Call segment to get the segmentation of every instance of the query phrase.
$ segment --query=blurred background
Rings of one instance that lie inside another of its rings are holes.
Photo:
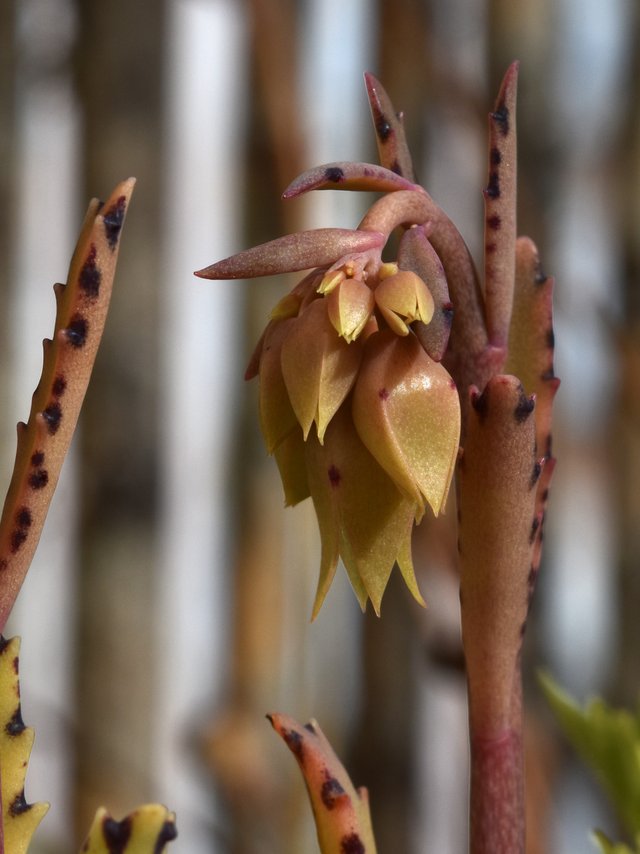
[[[341,0],[2,0],[0,7],[0,471],[7,484],[15,450],[15,422],[26,417],[41,368],[40,341],[54,329],[53,281],[63,280],[86,203],[131,174],[138,180],[124,235],[110,318],[79,428],[36,557],[8,631],[21,634],[23,717],[37,732],[26,788],[27,799],[53,802],[33,845],[35,854],[76,851],[99,803],[121,817],[140,802],[160,800],[177,811],[179,835],[171,850],[193,854],[297,854],[316,850],[309,809],[294,762],[263,718],[269,710],[318,719],[358,783],[369,787],[380,852],[457,854],[466,850],[466,708],[459,633],[458,594],[447,548],[434,548],[428,522],[415,534],[415,559],[428,608],[423,612],[392,582],[379,619],[361,614],[345,579],[339,576],[316,623],[308,623],[320,553],[310,501],[285,513],[278,478],[257,433],[256,385],[242,383],[244,368],[271,306],[292,281],[202,282],[191,272],[250,245],[302,227],[355,226],[373,196],[327,193],[283,204],[279,194],[296,174],[321,162],[376,158],[361,72],[378,74],[405,120],[420,180],[453,219],[480,261],[487,115],[506,65],[519,58],[519,230],[537,241],[546,271],[556,275],[556,373],[562,378],[553,445],[559,462],[553,484],[543,566],[526,643],[529,799],[528,854],[589,852],[588,830],[598,824],[615,837],[615,820],[555,729],[534,679],[542,665],[582,701],[595,692],[634,708],[640,683],[640,78],[640,4],[631,0]]]

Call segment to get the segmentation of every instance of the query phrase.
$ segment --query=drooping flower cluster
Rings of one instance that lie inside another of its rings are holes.
[[[452,313],[443,266],[429,240],[429,222],[436,207],[423,189],[401,174],[373,164],[335,163],[317,168],[297,178],[284,193],[286,199],[312,189],[368,189],[388,193],[375,203],[357,230],[320,229],[287,236],[227,258],[197,273],[204,278],[230,279],[312,269],[275,307],[247,369],[246,378],[259,377],[260,424],[268,452],[276,458],[288,506],[312,497],[323,542],[320,575],[313,612],[317,615],[341,558],[362,608],[369,598],[377,614],[392,568],[396,562],[413,596],[422,603],[412,565],[411,536],[414,522],[422,518],[427,504],[436,515],[444,509],[458,452],[460,429],[460,402],[455,383],[440,361],[446,350]],[[382,251],[392,230],[404,226],[396,262],[382,262]]]
[[[336,258],[332,264],[316,268],[276,305],[247,371],[247,378],[260,376],[260,424],[268,451],[275,456],[283,483],[286,504],[294,505],[311,495],[318,518],[322,543],[321,571],[314,609],[318,613],[341,557],[361,606],[370,598],[377,613],[392,567],[396,561],[412,594],[421,602],[410,555],[413,521],[421,519],[427,503],[437,515],[445,505],[458,449],[460,413],[457,389],[444,367],[429,356],[412,330],[414,324],[428,325],[434,315],[434,300],[427,284],[416,272],[380,260],[386,236],[375,230],[335,233]],[[234,274],[231,263],[246,272],[247,257],[242,254],[202,272],[220,278]],[[290,237],[257,248],[263,252],[259,267],[248,257],[254,276],[263,269],[265,254],[275,263]],[[307,247],[307,258],[288,262],[285,269],[315,262],[319,253]]]

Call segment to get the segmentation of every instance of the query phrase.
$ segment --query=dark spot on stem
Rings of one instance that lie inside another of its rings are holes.
[[[31,512],[28,507],[24,506],[17,511],[16,516],[16,521],[17,525],[21,528],[29,528],[32,523],[32,516]]]
[[[29,811],[33,806],[27,802],[24,795],[24,789],[22,789],[13,800],[9,806],[9,812],[11,816],[15,817]]]
[[[174,821],[166,821],[162,826],[154,847],[154,854],[161,854],[167,842],[175,840],[178,835],[177,827]]]
[[[344,173],[342,169],[338,167],[328,167],[324,173],[325,180],[334,183],[338,183],[344,180]]]
[[[365,854],[365,848],[361,839],[357,833],[352,833],[341,838],[340,845],[340,850],[341,854]]]
[[[55,402],[46,407],[43,411],[42,415],[46,422],[48,431],[50,435],[54,435],[58,431],[62,417],[62,410],[59,403]]]
[[[26,728],[22,718],[20,705],[18,704],[12,716],[5,726],[5,732],[12,737],[19,736]]]
[[[45,456],[43,451],[37,451],[32,454],[31,459],[31,465],[35,467],[40,467],[44,462]]]
[[[493,147],[490,152],[490,163],[495,166],[501,165],[502,160],[502,155],[497,147]]]
[[[92,244],[88,255],[81,269],[79,276],[79,283],[86,296],[93,298],[98,297],[102,275],[96,264],[96,257],[97,253],[96,246]]]
[[[488,255],[493,254],[496,250],[496,246],[495,242],[487,242],[485,245],[485,253]]]
[[[337,467],[332,464],[328,469],[328,475],[331,486],[335,488],[339,486],[341,481],[341,475]]]
[[[490,172],[489,179],[487,187],[485,191],[487,197],[491,199],[496,199],[500,197],[500,189],[499,176],[498,172],[494,170]]]
[[[113,251],[117,245],[124,218],[126,207],[126,196],[120,196],[104,215],[104,224],[106,237],[110,248]]]
[[[555,336],[553,328],[547,330],[545,338],[547,347],[552,348],[555,346]]]
[[[16,554],[27,538],[27,534],[25,530],[21,529],[17,529],[12,532],[10,540],[10,546],[12,554]]]
[[[29,480],[29,484],[32,489],[38,490],[43,488],[47,485],[49,478],[47,470],[40,468],[30,475]]]
[[[495,214],[487,218],[487,223],[489,227],[493,230],[499,230],[501,226],[501,219],[499,215]]]
[[[119,822],[108,816],[103,819],[102,826],[102,834],[108,850],[110,854],[123,854],[126,846],[131,836],[132,826],[131,817],[127,816],[123,820]]]
[[[337,801],[345,794],[345,790],[336,778],[330,775],[321,786],[321,798],[323,803],[328,810],[332,810],[335,806]]]
[[[490,114],[491,119],[499,126],[501,132],[505,137],[509,132],[509,111],[505,103],[502,102],[495,111]]]
[[[81,314],[75,314],[72,319],[69,325],[65,330],[66,337],[75,348],[82,348],[86,342],[88,331],[88,325],[86,320]]]
[[[383,401],[388,399],[389,397],[389,393],[387,389],[383,387],[378,392],[378,397]]]
[[[54,381],[52,388],[52,392],[55,397],[60,397],[65,392],[67,384],[66,379],[61,375],[57,375]]]
[[[519,399],[514,411],[514,416],[517,423],[524,423],[534,410],[535,404],[535,400],[533,397],[529,398],[526,395],[523,388],[521,386]]]

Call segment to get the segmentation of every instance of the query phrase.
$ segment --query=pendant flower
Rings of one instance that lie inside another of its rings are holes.
[[[444,509],[459,448],[460,404],[455,384],[440,360],[446,348],[451,311],[444,272],[423,228],[434,205],[421,187],[381,165],[339,163],[315,169],[297,178],[283,195],[291,197],[315,188],[365,189],[387,192],[371,209],[357,230],[319,229],[283,237],[225,259],[196,274],[209,279],[245,278],[302,270],[312,270],[277,305],[247,368],[246,378],[260,377],[260,424],[268,452],[277,460],[287,506],[312,497],[322,541],[320,574],[313,611],[316,617],[341,559],[362,609],[370,599],[377,614],[393,566],[397,564],[412,595],[423,604],[412,565],[411,536],[414,522],[422,518],[427,504],[437,516]],[[383,263],[382,252],[391,233],[400,225],[407,229],[399,243],[398,261]],[[425,334],[433,320],[438,330],[434,337]],[[436,340],[434,348],[422,342]]]

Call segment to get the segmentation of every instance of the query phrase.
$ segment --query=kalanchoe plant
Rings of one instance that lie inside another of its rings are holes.
[[[383,88],[372,75],[365,75],[381,165],[334,162],[304,173],[285,190],[285,199],[316,189],[382,191],[356,230],[320,229],[282,237],[209,266],[196,275],[215,280],[312,270],[276,306],[246,372],[260,380],[260,423],[268,451],[275,456],[289,506],[312,496],[322,539],[321,571],[313,612],[317,615],[341,557],[361,606],[370,599],[377,613],[394,562],[398,565],[414,597],[421,601],[411,559],[411,530],[429,506],[436,515],[443,511],[456,467],[462,631],[469,689],[471,758],[471,851],[475,854],[516,854],[524,851],[520,650],[539,563],[545,507],[554,462],[551,451],[551,406],[558,384],[553,372],[552,283],[541,271],[535,247],[528,238],[516,238],[516,143],[515,110],[518,65],[514,63],[507,71],[489,122],[489,158],[485,205],[484,279],[480,281],[467,247],[454,224],[415,180],[402,124]],[[394,230],[401,229],[396,260],[383,262],[381,254]]]

